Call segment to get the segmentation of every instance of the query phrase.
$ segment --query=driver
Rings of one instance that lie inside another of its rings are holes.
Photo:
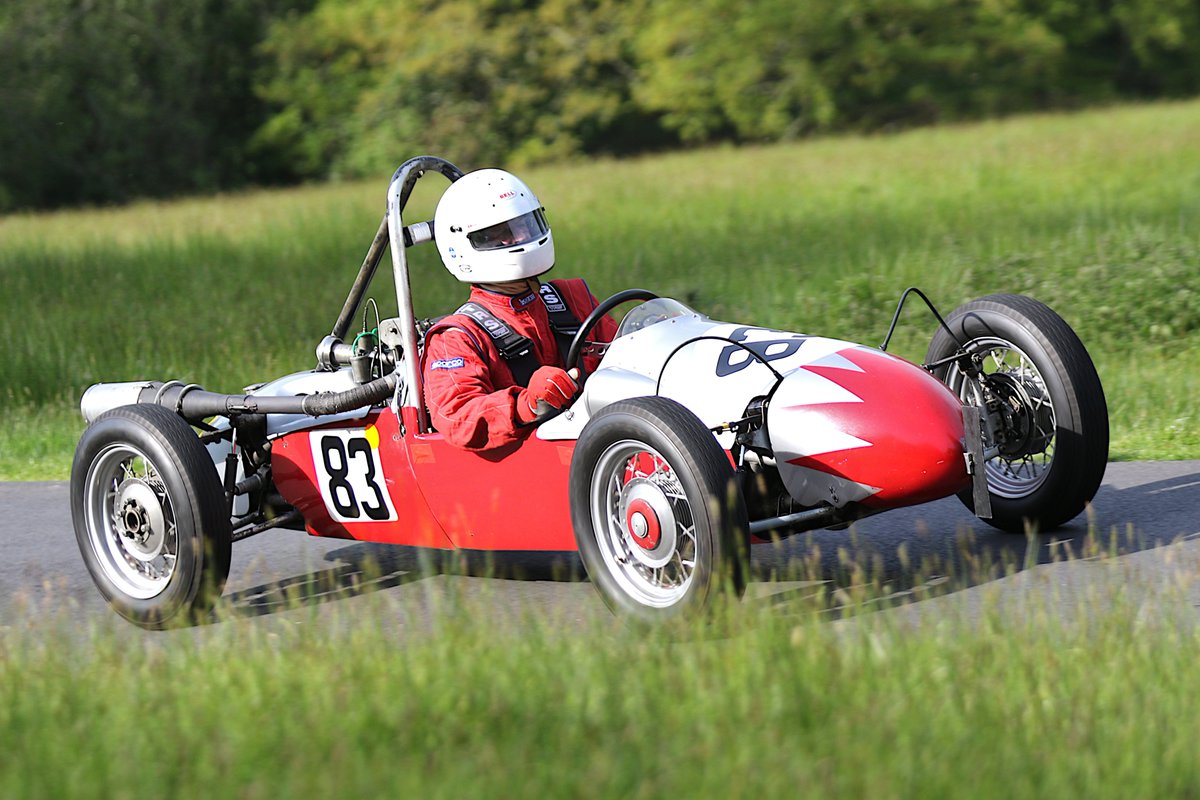
[[[553,238],[543,208],[533,191],[517,177],[499,169],[482,169],[465,175],[450,185],[437,205],[434,221],[435,240],[445,268],[458,280],[472,285],[469,301],[455,313],[439,321],[427,332],[422,357],[425,400],[435,428],[452,444],[472,451],[492,450],[519,442],[545,413],[568,406],[578,393],[579,371],[565,364],[566,351],[579,323],[599,304],[582,279],[572,278],[543,283],[538,279],[554,266]],[[607,315],[599,320],[588,339],[608,343],[616,334],[617,324]],[[594,358],[584,358],[584,368],[590,372],[599,362]]]

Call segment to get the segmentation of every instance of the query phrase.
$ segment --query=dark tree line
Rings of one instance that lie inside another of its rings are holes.
[[[255,91],[265,61],[258,49],[272,21],[312,5],[291,0],[1,0],[0,21],[0,209],[119,202],[142,196],[165,196],[274,179],[253,147],[253,136],[272,112]]]
[[[0,0],[0,209],[116,202],[238,186],[388,172],[400,159],[418,152],[444,153],[465,165],[530,163],[590,154],[622,154],[720,141],[772,141],[837,130],[874,130],[1127,99],[1189,96],[1200,92],[1200,3],[1191,0],[509,0]]]

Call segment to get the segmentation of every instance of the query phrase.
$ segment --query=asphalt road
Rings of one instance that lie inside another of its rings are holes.
[[[851,567],[858,564],[913,602],[887,612],[921,620],[956,610],[974,613],[988,596],[1017,607],[1031,597],[1049,597],[1071,611],[1114,588],[1130,589],[1149,612],[1194,621],[1200,596],[1200,461],[1112,463],[1091,510],[1061,530],[1031,539],[1000,533],[973,517],[954,498],[868,518],[843,531],[820,531],[752,548],[752,581],[745,601],[767,613],[785,613],[817,585],[847,588],[860,579]],[[536,614],[572,626],[609,616],[573,554],[467,554],[465,562],[410,548],[312,538],[298,532],[274,530],[237,544],[221,613],[279,623],[330,625],[371,613],[382,628],[402,635],[425,635],[436,623],[439,607],[450,596],[471,600],[472,613],[491,615],[499,626]],[[0,628],[41,628],[56,620],[83,621],[85,629],[110,629],[147,637],[109,611],[83,566],[74,537],[66,482],[0,484]],[[953,592],[925,592],[947,574],[976,576]],[[1115,547],[1117,555],[1098,558],[1087,545],[1089,528]],[[924,565],[918,584],[909,565]],[[217,620],[205,629],[222,628]]]

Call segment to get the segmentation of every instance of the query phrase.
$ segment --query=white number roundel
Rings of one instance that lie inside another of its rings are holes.
[[[330,516],[337,522],[379,522],[396,520],[397,516],[386,486],[378,443],[378,435],[373,427],[365,429],[341,429],[310,432],[310,441],[317,483]]]

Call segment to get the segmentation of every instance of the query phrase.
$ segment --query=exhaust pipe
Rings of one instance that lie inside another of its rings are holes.
[[[395,372],[343,392],[293,396],[258,396],[251,394],[235,395],[210,392],[195,384],[184,384],[179,381],[151,381],[92,385],[86,390],[81,400],[81,412],[89,424],[106,411],[120,406],[138,403],[155,404],[171,409],[189,421],[195,421],[214,416],[233,416],[245,414],[301,414],[314,417],[347,412],[383,401],[395,392],[399,380]]]

